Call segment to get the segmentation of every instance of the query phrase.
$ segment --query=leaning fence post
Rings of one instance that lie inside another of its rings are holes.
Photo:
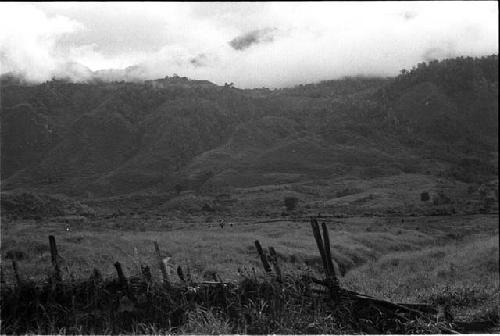
[[[326,225],[323,221],[322,225],[323,235],[324,246],[327,264],[329,270],[328,277],[334,287],[338,287],[338,280],[336,275],[335,272],[332,260],[330,245],[330,242],[328,230]]]
[[[311,224],[313,232],[314,237],[322,260],[324,270],[327,277],[329,273],[328,268],[328,264],[326,259],[326,255],[324,250],[323,243],[321,236],[321,235],[317,221],[313,218],[311,218]]]
[[[271,268],[267,260],[261,245],[260,244],[260,243],[257,239],[255,242],[255,245],[261,259],[264,269],[266,273],[271,273]]]
[[[92,273],[90,277],[90,278],[94,283],[98,283],[102,281],[102,276],[100,272],[97,268],[94,268]]]
[[[128,291],[128,284],[127,279],[124,274],[120,263],[119,262],[115,262],[114,266],[115,266],[120,282],[123,288],[127,291]]]
[[[269,247],[270,255],[270,259],[276,274],[277,278],[277,279],[280,283],[282,281],[281,272],[278,262],[277,254],[274,248],[273,247]]]
[[[158,243],[155,240],[154,244],[156,257],[157,258],[157,262],[162,274],[162,278],[164,285],[169,286],[170,286],[170,284],[166,267],[162,259]]]
[[[323,221],[322,225],[323,235],[324,246],[326,257],[327,262],[330,274],[333,278],[336,278],[336,276],[332,260],[330,245],[329,233],[326,225]]]
[[[55,238],[53,235],[49,235],[49,243],[50,247],[51,257],[52,264],[54,268],[54,277],[56,281],[60,281],[62,280],[58,260],[58,256]]]

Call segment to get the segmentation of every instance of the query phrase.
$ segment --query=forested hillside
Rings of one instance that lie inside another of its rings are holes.
[[[149,83],[106,82],[76,83],[54,80],[41,84],[31,84],[3,77],[1,91],[1,157],[2,189],[27,188],[71,195],[118,195],[146,189],[164,192],[182,188],[199,192],[220,188],[275,184],[312,179],[328,179],[349,175],[369,178],[410,172],[439,175],[468,182],[486,180],[498,175],[495,154],[498,150],[498,55],[480,58],[459,58],[420,64],[409,71],[404,70],[395,78],[347,78],[276,90],[258,89],[248,90],[184,80],[182,86],[168,81],[160,86]]]

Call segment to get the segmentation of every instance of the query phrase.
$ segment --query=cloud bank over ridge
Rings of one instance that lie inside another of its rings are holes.
[[[128,66],[128,78],[148,79],[159,78],[175,73],[193,78],[210,80],[216,83],[233,82],[239,87],[279,87],[351,75],[395,75],[401,69],[410,67],[418,62],[461,55],[477,56],[498,53],[498,19],[496,2],[368,2],[265,3],[0,3],[0,73],[15,72],[24,74],[29,80],[42,81],[55,76],[68,76],[75,80],[85,80],[93,71],[111,69],[118,78]]]

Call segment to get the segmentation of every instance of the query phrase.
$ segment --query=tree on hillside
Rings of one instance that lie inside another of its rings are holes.
[[[177,183],[174,187],[175,190],[177,195],[179,195],[183,189],[184,189],[182,185],[178,184]]]
[[[284,204],[288,211],[294,211],[298,203],[298,198],[294,197],[285,197],[284,202]]]

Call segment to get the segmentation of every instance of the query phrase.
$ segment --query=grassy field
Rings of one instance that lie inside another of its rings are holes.
[[[47,235],[55,235],[62,260],[63,278],[86,278],[95,266],[106,276],[115,277],[114,262],[119,260],[128,275],[139,273],[141,263],[153,266],[153,276],[159,278],[160,274],[155,265],[153,242],[157,240],[164,254],[171,255],[172,280],[179,281],[173,270],[179,265],[189,270],[194,280],[211,279],[214,272],[226,281],[239,280],[238,271],[248,274],[263,272],[253,242],[258,239],[264,247],[272,246],[276,249],[284,272],[299,273],[320,271],[321,261],[307,220],[260,220],[256,218],[230,218],[222,230],[214,219],[208,224],[205,217],[192,217],[174,221],[160,218],[148,219],[126,216],[105,220],[94,220],[70,224],[56,220],[31,221],[25,220],[2,222],[1,230],[2,274],[6,283],[12,283],[14,278],[9,258],[15,258],[22,278],[42,281],[52,269]],[[499,289],[499,268],[498,215],[472,215],[468,216],[414,217],[356,217],[325,219],[330,231],[334,257],[348,272],[341,282],[344,287],[374,296],[400,302],[417,302],[449,305],[456,318],[465,321],[473,320],[498,319]]]

